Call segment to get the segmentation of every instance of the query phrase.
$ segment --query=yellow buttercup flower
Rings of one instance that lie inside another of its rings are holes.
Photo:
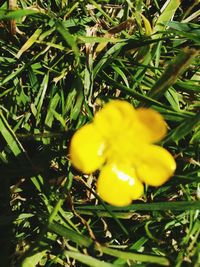
[[[87,174],[91,173],[99,169],[100,173],[97,183],[97,192],[104,201],[116,206],[124,206],[130,204],[132,201],[141,197],[143,193],[143,183],[152,186],[159,186],[166,182],[173,174],[176,168],[175,160],[169,152],[163,148],[154,144],[162,139],[165,135],[167,131],[167,125],[161,115],[152,109],[139,108],[135,110],[132,105],[125,101],[117,100],[112,100],[99,111],[95,114],[93,122],[84,126],[77,131],[72,138],[70,146],[70,158],[74,167]]]
[[[92,123],[84,126],[77,131],[74,135],[71,142],[70,150],[70,154],[71,160],[73,164],[76,168],[80,170],[84,173],[91,173],[98,169],[105,161],[105,143],[104,139]]]

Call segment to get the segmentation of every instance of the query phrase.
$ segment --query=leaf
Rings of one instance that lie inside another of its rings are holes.
[[[178,86],[179,91],[181,91],[191,93],[193,92],[198,94],[199,92],[199,87],[198,82],[200,81],[196,82],[191,80],[187,81],[179,81],[179,79],[176,83],[177,88]]]
[[[47,250],[43,250],[43,251],[38,252],[30,256],[26,257],[23,261],[21,265],[21,267],[33,267],[37,266],[40,261],[44,256],[46,254]]]
[[[115,25],[115,23],[109,15],[105,12],[104,11],[98,3],[95,2],[97,1],[91,0],[88,1],[103,15],[112,25]]]
[[[65,129],[66,128],[66,124],[65,120],[62,116],[62,115],[57,112],[53,109],[50,109],[51,112],[57,121],[59,121],[63,128]]]
[[[168,22],[167,25],[169,27],[168,31],[171,32],[175,33],[177,36],[177,34],[180,36],[186,37],[185,41],[186,43],[187,39],[191,40],[195,42],[199,45],[200,43],[200,37],[199,39],[200,33],[200,27],[198,24],[190,23],[183,23],[175,21],[170,21],[172,22]],[[184,41],[183,39],[182,42]]]
[[[60,99],[60,97],[58,93],[56,93],[52,99],[49,105],[48,111],[45,119],[45,126],[50,129],[54,120],[54,116],[53,115],[52,110],[55,111]]]
[[[56,24],[56,28],[57,30],[61,35],[69,46],[70,46],[74,53],[77,63],[78,64],[79,64],[80,58],[80,52],[77,45],[76,40],[76,38],[71,34],[70,33],[66,27],[63,26],[65,25],[61,22],[57,22]]]
[[[109,263],[102,261],[90,256],[82,254],[83,253],[74,252],[70,251],[66,251],[65,254],[66,256],[71,257],[74,259],[75,259],[81,262],[82,263],[92,267],[116,267],[120,265],[118,265]]]
[[[114,249],[113,249],[106,247],[101,247],[100,250],[101,251],[109,255],[115,256],[115,257],[127,260],[131,260],[135,261],[152,263],[157,264],[159,264],[165,266],[169,266],[169,261],[167,258],[158,256],[148,255],[141,253],[137,253],[122,251]]]
[[[140,251],[138,250],[142,249],[143,245],[148,242],[148,238],[146,237],[141,237],[141,238],[132,244],[129,249],[131,252],[131,250],[136,251]],[[118,258],[113,262],[116,264],[126,264],[127,260],[126,259]],[[138,266],[142,267],[141,265]],[[143,266],[146,267],[146,265]]]
[[[66,238],[74,242],[80,246],[89,247],[93,242],[90,238],[80,234],[76,232],[75,231],[68,228],[54,221],[48,225],[49,230],[50,230],[56,233],[61,236]]]
[[[164,72],[154,85],[150,91],[149,90],[148,96],[154,99],[159,99],[166,91],[171,86],[175,83],[178,78],[185,70],[191,63],[191,62],[194,58],[199,52],[199,51],[195,49],[186,48],[178,54],[172,63],[169,64]]]
[[[134,23],[135,22],[134,19],[130,18],[128,18],[128,19],[117,25],[111,28],[107,31],[102,39],[105,39],[105,42],[100,42],[96,48],[95,51],[95,55],[97,55],[106,47],[109,42],[114,43],[114,42],[118,42],[122,41],[121,39],[117,39],[113,36],[118,33],[125,30],[126,28],[130,28]],[[98,37],[96,38],[100,38],[102,37]]]
[[[102,72],[101,75],[101,77],[103,77],[109,85],[114,86],[117,88],[118,88],[123,92],[124,92],[128,95],[132,96],[136,99],[142,101],[148,105],[153,105],[161,107],[166,108],[166,106],[156,100],[155,100],[152,98],[142,94],[120,83],[119,83],[113,79],[109,77],[106,73]]]
[[[18,58],[20,58],[22,54],[30,48],[36,41],[40,35],[42,31],[41,29],[37,29],[25,43],[18,52],[16,56]]]
[[[47,72],[44,76],[43,80],[40,87],[37,97],[36,97],[34,105],[35,105],[37,111],[36,118],[37,123],[39,123],[41,116],[41,112],[43,104],[46,94],[49,82],[49,72]]]
[[[193,12],[192,13],[189,17],[185,18],[182,22],[187,22],[197,19],[197,22],[200,14],[200,10],[198,9],[197,11]],[[196,4],[198,5],[199,4],[199,0],[196,0]]]
[[[90,36],[78,36],[77,39],[78,43],[92,43],[90,44],[98,43],[102,44],[110,42],[108,43],[115,43],[120,42],[123,40],[116,38],[113,37],[111,38],[105,35],[104,37]]]
[[[197,113],[196,115],[190,118],[185,120],[176,128],[165,138],[164,143],[170,140],[172,140],[176,142],[182,139],[183,138],[192,131],[195,127],[200,125],[200,113]]]
[[[70,94],[68,96],[66,108],[70,108],[70,119],[72,120],[76,120],[80,114],[82,105],[84,99],[83,90],[83,83],[80,77],[76,77],[72,83],[71,90]],[[70,100],[71,98],[71,102]]]
[[[94,244],[92,240],[88,237],[82,235],[72,230],[67,228],[56,222],[53,222],[49,224],[48,228],[59,235],[68,239],[74,242],[80,246],[90,247],[90,246],[94,245],[95,250],[102,252],[106,254],[114,256],[118,258],[120,257],[120,258],[128,260],[141,261],[145,262],[158,263],[161,265],[169,266],[169,260],[164,257],[154,256],[137,253],[127,252],[114,249],[108,248],[99,244]],[[83,261],[85,259],[88,264],[89,262],[87,261],[91,258],[82,258],[82,255],[75,255],[74,253],[74,258],[80,260],[81,257]],[[88,265],[91,266],[100,266],[98,265]],[[99,262],[95,262],[95,264],[99,264]]]
[[[122,207],[124,208],[112,207],[110,205],[110,209],[113,211],[130,211],[154,211],[173,210],[177,210],[179,211],[184,210],[182,211],[189,210],[196,210],[200,209],[200,201],[180,201],[172,202],[174,201],[170,202],[163,202],[151,203],[137,204],[133,204],[128,206]],[[82,210],[104,211],[105,209],[102,205],[92,206],[88,206],[90,205],[82,207],[83,206],[76,206],[76,209],[79,213]]]
[[[109,63],[110,59],[111,57],[112,59],[112,55],[116,53],[119,53],[120,49],[126,44],[125,42],[122,42],[118,43],[112,46],[102,57],[98,62],[95,67],[93,72],[94,78],[95,78],[97,74],[104,66],[105,65]]]
[[[7,20],[14,19],[18,19],[25,16],[31,15],[37,13],[38,13],[38,11],[29,9],[19,9],[21,10],[12,11],[4,10],[0,10],[0,20]]]
[[[200,143],[200,124],[195,130],[194,134],[190,142],[195,144]]]
[[[5,77],[1,83],[0,81],[0,86],[4,85],[5,84],[11,80],[15,80],[13,79],[18,76],[18,75],[22,73],[25,68],[25,65],[23,65],[23,66],[14,71],[12,69],[11,72],[7,77]]]
[[[142,19],[144,24],[145,30],[146,35],[151,35],[152,34],[152,30],[151,25],[148,19],[142,14],[141,15]]]
[[[13,154],[16,156],[20,155],[25,153],[25,151],[23,147],[19,141],[15,134],[9,125],[9,124],[3,114],[1,110],[0,111],[0,132],[10,148]]]
[[[168,0],[164,5],[164,9],[160,16],[158,18],[154,27],[153,32],[154,33],[158,33],[156,32],[163,31],[165,28],[166,22],[170,21],[173,17],[181,2],[180,0]],[[154,36],[159,37],[157,36],[161,37],[162,35],[162,33],[154,35]]]
[[[175,30],[180,31],[180,33],[182,32],[186,32],[194,34],[198,35],[196,36],[200,35],[200,26],[199,24],[191,23],[186,23],[175,21],[169,21],[167,24],[167,26]]]

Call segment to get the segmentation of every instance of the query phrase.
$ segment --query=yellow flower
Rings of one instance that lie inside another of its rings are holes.
[[[162,116],[157,112],[152,109],[139,108],[135,110],[132,105],[125,101],[117,100],[113,100],[104,106],[104,108],[95,114],[93,122],[84,126],[77,131],[72,138],[70,146],[70,156],[72,164],[78,169],[84,173],[92,173],[100,168],[100,174],[97,183],[97,193],[107,202],[116,206],[122,206],[130,204],[134,200],[142,196],[143,192],[143,183],[152,186],[159,186],[166,182],[173,174],[176,168],[175,160],[169,152],[163,148],[154,144],[162,139],[165,135],[167,131],[167,126]]]

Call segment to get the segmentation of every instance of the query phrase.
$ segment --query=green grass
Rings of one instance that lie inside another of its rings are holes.
[[[103,267],[116,266],[200,266],[200,247],[199,243],[200,227],[199,213],[200,205],[200,76],[199,62],[200,34],[198,1],[191,1],[190,5],[183,1],[121,1],[117,0],[93,1],[49,1],[17,0],[17,10],[7,12],[6,0],[0,2],[0,244],[0,259],[2,266],[20,266],[24,267],[41,266],[99,266]],[[169,126],[168,134],[161,144],[176,157],[177,169],[173,178],[160,188],[146,188],[143,198],[124,208],[116,208],[103,203],[95,193],[96,174],[86,177],[74,169],[69,162],[68,153],[69,141],[74,131],[92,119],[94,112],[100,108],[110,99],[117,98],[127,100],[135,106],[152,107],[163,115]],[[12,35],[9,31],[9,21],[15,18],[19,33]],[[165,2],[169,2],[167,9],[162,8]]]

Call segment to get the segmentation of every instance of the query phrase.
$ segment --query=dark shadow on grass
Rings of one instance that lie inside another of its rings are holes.
[[[53,186],[57,186],[58,179],[62,176],[66,176],[67,170],[67,166],[63,165],[61,169],[57,169],[52,166],[52,161],[56,160],[59,161],[59,158],[67,157],[67,151],[63,149],[59,151],[55,148],[58,147],[52,141],[52,145],[44,145],[42,142],[33,140],[23,141],[21,142],[27,153],[21,153],[18,157],[14,157],[9,148],[4,146],[5,144],[0,141],[1,150],[6,151],[8,161],[7,163],[0,161],[0,249],[1,266],[17,266],[16,262],[18,262],[19,258],[25,254],[23,250],[20,256],[16,254],[16,248],[19,243],[25,241],[25,246],[35,242],[38,234],[41,234],[49,216],[49,212],[46,206],[42,200],[42,194],[46,195],[49,199],[52,193],[50,188]],[[31,216],[21,220],[16,220],[22,214],[30,214]],[[41,189],[41,193],[33,182],[33,178]],[[23,237],[15,237],[20,233]],[[54,196],[53,196],[51,201],[55,201]],[[42,176],[42,181],[38,178]]]

